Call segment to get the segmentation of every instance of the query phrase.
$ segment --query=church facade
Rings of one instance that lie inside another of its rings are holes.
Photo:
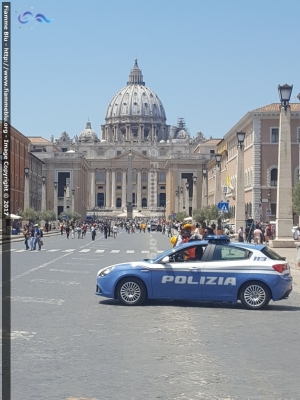
[[[148,216],[164,213],[167,217],[174,212],[185,211],[191,215],[192,209],[201,207],[202,189],[202,168],[211,157],[216,148],[214,140],[211,144],[211,151],[204,155],[195,151],[202,142],[209,144],[201,133],[192,139],[186,130],[183,118],[178,119],[176,127],[168,125],[164,107],[159,97],[144,83],[142,72],[136,59],[127,83],[110,101],[100,135],[93,130],[91,121],[87,121],[86,126],[79,135],[72,138],[64,131],[56,141],[52,136],[51,141],[44,140],[42,147],[40,138],[31,137],[31,152],[39,152],[38,157],[43,160],[43,172],[46,177],[47,187],[46,201],[48,208],[57,208],[58,215],[66,209],[78,211],[84,219],[86,214],[95,214],[99,217],[114,216],[126,211],[126,206],[131,200],[135,212]],[[128,176],[129,156],[132,164],[130,177]],[[133,184],[128,186],[128,180]]]

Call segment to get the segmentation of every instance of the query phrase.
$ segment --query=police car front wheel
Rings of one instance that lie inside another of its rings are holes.
[[[125,305],[129,305],[134,306],[142,304],[146,298],[146,290],[145,286],[141,280],[131,277],[133,278],[125,278],[118,284],[116,292],[117,297],[120,302]]]
[[[260,282],[248,282],[241,287],[240,297],[241,301],[246,308],[250,309],[261,309],[267,306],[271,298],[270,291],[268,287],[264,284]]]

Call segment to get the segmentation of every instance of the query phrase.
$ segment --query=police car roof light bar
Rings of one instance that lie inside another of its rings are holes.
[[[217,244],[215,243],[228,243],[230,242],[230,238],[226,235],[209,235],[206,237],[206,241],[207,239],[209,243]]]

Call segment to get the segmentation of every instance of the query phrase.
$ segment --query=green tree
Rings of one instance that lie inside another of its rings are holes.
[[[295,214],[299,216],[300,214],[300,181],[297,181],[297,182],[293,188],[292,195],[292,206],[293,210],[292,210]]]
[[[32,208],[28,208],[24,210],[19,210],[19,215],[26,221],[35,223],[39,218],[39,212],[36,211]]]
[[[54,210],[48,210],[40,212],[39,213],[39,219],[41,220],[45,220],[47,222],[56,221],[56,212],[55,214]]]
[[[182,222],[184,219],[185,218],[189,217],[185,211],[184,212],[180,212],[176,213],[175,219],[179,222]]]
[[[207,219],[206,216],[206,207],[202,207],[204,208],[197,209],[193,211],[193,217],[195,221],[200,223],[201,225],[201,227],[205,227],[206,224],[203,222]]]

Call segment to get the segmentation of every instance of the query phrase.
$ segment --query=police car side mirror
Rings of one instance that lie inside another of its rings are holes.
[[[165,256],[161,261],[162,264],[169,263],[170,261],[170,260],[169,256]]]

